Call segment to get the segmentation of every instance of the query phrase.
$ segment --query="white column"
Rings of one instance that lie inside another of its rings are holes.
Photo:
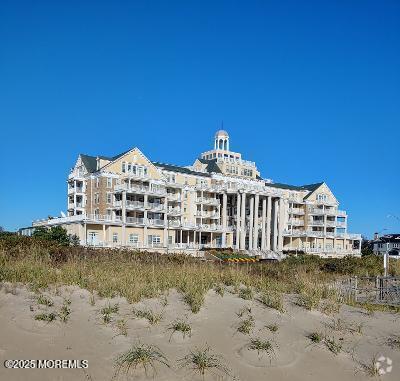
[[[126,191],[122,191],[122,231],[121,244],[124,245],[125,245],[126,226]]]
[[[225,193],[223,193],[222,214],[222,225],[223,229],[222,238],[222,247],[226,247],[226,236],[227,218],[227,194]]]
[[[263,196],[262,203],[262,221],[261,240],[261,250],[265,250],[266,248],[266,207],[267,199],[264,197]]]
[[[253,233],[254,215],[254,195],[250,195],[249,198],[250,207],[249,224],[249,250],[252,250],[253,248]]]
[[[167,247],[168,247],[168,200],[166,196],[164,199],[164,246]]]
[[[283,198],[280,198],[279,201],[279,214],[278,233],[278,250],[281,251],[283,250],[283,235],[285,216],[285,207]]]
[[[144,196],[144,204],[145,208],[144,213],[144,228],[143,232],[144,236],[143,237],[143,247],[147,247],[148,246],[147,223],[147,217],[148,219],[147,212],[148,200],[148,196],[146,193]]]
[[[241,197],[240,193],[237,193],[237,205],[236,210],[237,208],[236,217],[236,248],[238,251],[240,247],[240,243],[241,215],[240,211],[241,207]]]
[[[278,249],[277,242],[278,244],[278,200],[277,198],[273,200],[273,237],[272,250],[277,251]]]
[[[257,194],[255,195],[254,208],[254,219],[253,238],[253,249],[257,250],[259,249],[258,244],[258,237],[259,229],[258,225],[259,219],[258,213],[259,207],[259,195]]]
[[[104,223],[103,226],[103,247],[106,242],[106,226]]]
[[[267,221],[266,240],[266,248],[267,250],[271,250],[271,236],[272,216],[272,200],[271,196],[268,196],[267,201]]]
[[[242,197],[241,204],[241,230],[240,245],[240,249],[243,250],[245,249],[245,245],[246,231],[246,194],[244,191],[241,196]]]

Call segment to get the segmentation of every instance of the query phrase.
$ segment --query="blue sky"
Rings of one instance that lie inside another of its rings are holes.
[[[400,215],[400,149],[400,1],[394,1],[106,1],[4,1],[0,2],[0,115],[1,147],[0,225],[10,230],[29,225],[32,219],[59,214],[66,206],[66,178],[79,153],[113,155],[137,145],[152,160],[188,165],[212,145],[213,135],[223,121],[231,137],[231,149],[256,162],[264,177],[297,185],[325,180],[350,215],[349,231],[370,235],[383,229],[400,232],[400,222],[387,214]]]

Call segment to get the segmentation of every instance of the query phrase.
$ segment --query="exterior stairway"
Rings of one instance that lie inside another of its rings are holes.
[[[286,256],[286,255],[281,252],[277,252],[270,250],[246,250],[245,253],[250,256],[252,257],[257,256],[261,259],[268,260],[276,260],[280,261],[287,257]]]

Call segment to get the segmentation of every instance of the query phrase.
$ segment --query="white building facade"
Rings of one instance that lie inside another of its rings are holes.
[[[212,150],[202,153],[192,165],[184,167],[150,161],[137,147],[113,157],[79,155],[67,181],[67,216],[58,218],[35,221],[32,226],[43,226],[63,225],[70,233],[78,235],[82,245],[110,247],[129,247],[141,250],[180,251],[195,255],[201,255],[201,249],[214,248],[230,248],[266,258],[277,258],[288,253],[304,253],[330,257],[339,257],[347,255],[360,255],[361,235],[348,233],[347,228],[348,217],[346,212],[339,209],[339,202],[324,182],[299,186],[276,183],[262,178],[254,162],[242,159],[241,154],[230,150],[229,134],[221,129],[215,135]]]

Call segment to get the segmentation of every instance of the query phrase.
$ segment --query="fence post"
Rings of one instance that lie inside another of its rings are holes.
[[[376,302],[380,301],[379,300],[379,276],[376,276],[375,282],[376,294]]]
[[[357,295],[358,279],[356,275],[355,278],[355,286],[354,291],[355,289],[354,295],[354,299],[356,303],[357,301]]]

